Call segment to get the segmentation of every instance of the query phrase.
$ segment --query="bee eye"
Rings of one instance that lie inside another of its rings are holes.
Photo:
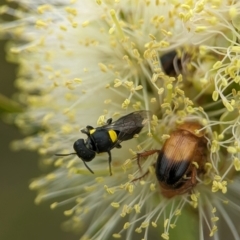
[[[93,160],[96,154],[96,153],[87,147],[85,141],[84,143],[84,139],[79,139],[74,143],[73,147],[76,152],[77,156],[82,159],[82,160],[87,162]]]

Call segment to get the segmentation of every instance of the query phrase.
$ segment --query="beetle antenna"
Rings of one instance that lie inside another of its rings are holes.
[[[67,154],[55,154],[55,156],[67,156],[77,154],[75,153],[71,153]]]

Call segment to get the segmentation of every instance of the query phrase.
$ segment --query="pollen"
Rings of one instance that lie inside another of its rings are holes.
[[[233,154],[236,153],[237,153],[237,149],[234,147],[231,146],[227,148],[227,150],[228,152]]]
[[[214,225],[211,230],[210,234],[209,235],[211,238],[215,233],[215,231],[216,233],[218,229],[216,225]]]
[[[120,237],[121,239],[121,235],[119,234],[115,234],[117,233],[113,234],[113,238],[119,239]]]
[[[151,224],[155,229],[157,227],[157,223],[155,222],[151,222]]]
[[[98,63],[98,65],[101,71],[105,73],[109,70],[108,69],[106,65],[102,63]]]
[[[141,208],[139,204],[135,204],[134,207],[136,213],[140,213],[141,212]]]
[[[122,104],[122,108],[125,109],[129,106],[130,102],[130,100],[129,99],[125,99],[123,103]]]
[[[55,202],[51,204],[50,207],[52,209],[53,209],[57,208],[59,203],[57,202]]]
[[[116,202],[112,202],[111,205],[111,206],[115,208],[119,208],[120,206],[120,204]]]
[[[70,216],[74,213],[73,209],[69,209],[71,210],[65,210],[64,213],[65,216]]]
[[[165,240],[169,240],[169,234],[170,233],[166,232],[162,234],[161,233],[161,237]]]
[[[107,193],[111,194],[111,195],[115,193],[115,190],[112,188],[108,188],[106,184],[104,187],[107,192]]]
[[[240,160],[238,158],[234,158],[233,163],[236,171],[240,171]]]

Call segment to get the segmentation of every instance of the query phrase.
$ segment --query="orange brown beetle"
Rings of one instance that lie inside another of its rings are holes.
[[[161,192],[165,197],[169,198],[189,192],[197,183],[197,175],[204,173],[204,165],[206,161],[207,157],[207,141],[205,137],[205,132],[203,131],[195,132],[203,127],[200,124],[195,122],[186,122],[176,127],[176,130],[171,133],[169,138],[165,142],[161,150],[151,150],[140,153],[137,154],[137,159],[138,165],[141,157],[147,157],[155,153],[158,153],[158,157],[156,163],[154,164],[156,176],[160,185]],[[134,181],[143,177],[147,175],[149,172],[148,170],[144,175],[139,178],[133,180]]]

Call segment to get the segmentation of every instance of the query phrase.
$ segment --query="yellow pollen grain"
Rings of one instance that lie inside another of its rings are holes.
[[[149,226],[149,222],[142,222],[140,227],[143,228],[147,228]]]
[[[106,184],[104,187],[107,192],[107,193],[111,194],[111,195],[115,193],[115,190],[112,188],[108,188]]]
[[[212,222],[216,222],[220,219],[217,217],[212,217],[211,220]]]
[[[42,20],[37,20],[35,24],[37,26],[35,27],[43,28],[41,27],[46,27],[48,24]]]
[[[160,88],[159,90],[158,88],[158,94],[160,95],[164,92],[164,88]]]
[[[237,149],[234,147],[231,146],[227,148],[227,150],[228,152],[233,154],[236,153],[237,153]]]
[[[51,209],[55,209],[58,205],[58,202],[55,202],[51,204],[50,207]]]
[[[222,101],[224,106],[226,107],[229,112],[232,112],[234,109],[232,105],[225,99],[222,100],[224,101]]]
[[[150,34],[149,33],[149,37],[153,40],[156,40],[156,37],[154,35]]]
[[[196,195],[195,194],[191,194],[191,197],[192,201],[197,202],[198,200]]]
[[[103,72],[107,72],[108,70],[108,69],[106,65],[102,63],[98,63],[98,65],[101,71]]]
[[[233,163],[236,171],[240,171],[240,160],[238,158],[234,158]]]
[[[39,195],[35,198],[34,202],[36,205],[40,204],[43,200],[43,195]]]
[[[161,108],[171,108],[171,107],[170,103],[163,103],[162,105],[161,103]]]
[[[82,27],[86,27],[91,23],[89,21],[85,21],[82,23]]]
[[[106,116],[102,115],[98,118],[97,123],[98,124],[96,125],[101,126],[105,125],[105,117]]]
[[[73,209],[68,210],[64,211],[64,215],[66,216],[70,216],[74,213]]]
[[[133,184],[129,184],[127,188],[127,189],[130,194],[134,191],[134,187]]]
[[[121,238],[121,235],[116,233],[112,235],[114,239],[115,238],[117,239]]]
[[[124,230],[125,228],[125,230],[129,228],[130,227],[130,223],[128,222],[126,222],[123,227]]]
[[[165,219],[164,224],[164,228],[166,228],[169,222],[169,219]]]
[[[37,10],[39,14],[43,14],[44,12],[52,9],[52,6],[48,4],[46,4],[39,6],[37,9]]]
[[[176,226],[176,224],[170,224],[170,226],[173,230]]]
[[[151,224],[155,229],[157,227],[157,223],[155,222],[151,222]]]
[[[197,162],[192,162],[192,163],[198,170],[199,166]]]
[[[55,173],[52,173],[48,174],[45,178],[49,181],[55,180],[56,178],[56,174]]]
[[[180,96],[184,96],[185,95],[184,91],[177,87],[175,90]]]
[[[122,84],[123,83],[119,80],[120,81],[115,81],[114,87],[116,88],[121,86]]]
[[[205,31],[207,28],[206,26],[198,26],[197,28],[196,26],[195,32],[197,33]]]
[[[139,226],[139,228],[137,228],[136,227],[135,232],[140,233],[142,232],[142,230]]]
[[[141,208],[139,204],[135,204],[134,207],[134,209],[136,213],[140,213],[141,212]]]
[[[72,22],[71,24],[73,28],[76,28],[78,25],[78,23],[76,22]]]
[[[166,134],[163,134],[161,137],[162,140],[166,140],[170,138],[170,135]]]
[[[82,83],[82,79],[80,78],[74,78],[74,82],[78,83]]]
[[[130,102],[130,100],[129,99],[125,99],[123,103],[122,104],[122,108],[125,109],[129,106]]]
[[[67,31],[67,27],[63,25],[60,25],[59,28],[64,31]]]
[[[174,214],[176,216],[180,216],[181,214],[181,209],[177,209]]]
[[[39,186],[38,181],[34,181],[30,183],[29,188],[30,190],[34,190],[38,188]]]
[[[150,101],[152,103],[156,103],[157,99],[156,101],[156,98],[151,98]]]
[[[133,53],[136,58],[140,58],[140,54],[138,50],[137,49],[133,49]]]
[[[155,183],[151,183],[150,186],[150,190],[152,191],[156,191],[156,187]]]
[[[138,85],[135,89],[137,91],[143,89],[143,86],[142,85]]]
[[[208,235],[211,237],[214,235],[217,230],[218,230],[216,225],[215,224],[211,230],[210,234]]]
[[[77,16],[77,9],[75,8],[70,7],[66,7],[65,10],[66,12],[72,14],[73,16]]]
[[[215,212],[217,211],[215,207],[214,207],[211,212],[213,213],[217,213]]]
[[[205,4],[205,1],[201,1],[197,3],[194,10],[196,13],[200,13],[204,8]]]
[[[105,101],[104,99],[104,104],[109,104],[113,101],[110,99],[106,99]]]
[[[96,0],[96,3],[99,5],[103,4],[102,3],[102,1],[100,0]]]
[[[113,27],[109,29],[108,33],[111,35],[115,32],[115,28]]]
[[[195,109],[191,106],[187,106],[186,110],[187,110],[188,113],[195,113]]]
[[[94,186],[85,186],[84,189],[86,192],[94,192],[96,190],[96,186],[92,185]]]
[[[161,234],[161,237],[166,240],[169,240],[169,233],[165,232],[166,233]]]
[[[117,202],[113,202],[112,201],[111,206],[115,208],[119,208],[120,206],[121,205]]]

